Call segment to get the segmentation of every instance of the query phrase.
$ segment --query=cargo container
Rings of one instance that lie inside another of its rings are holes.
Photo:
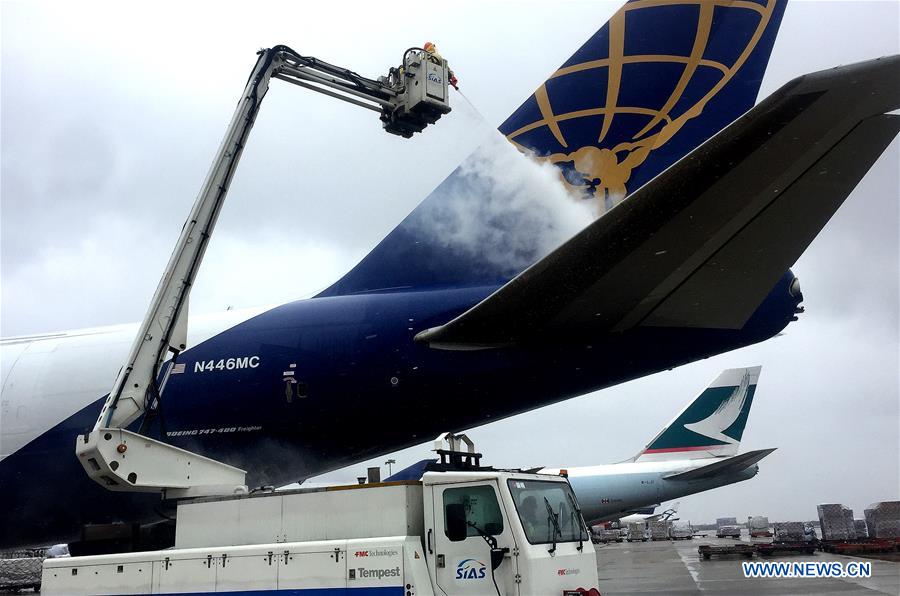
[[[670,536],[670,531],[671,523],[667,520],[654,520],[649,523],[649,531],[650,539],[654,541],[663,540],[668,540]]]
[[[15,591],[27,589],[39,590],[41,581],[43,557],[21,557],[19,558],[0,558],[0,591]]]
[[[752,516],[748,518],[748,527],[749,533],[752,538],[767,537],[772,537],[773,535],[770,529],[770,526],[768,518],[764,516]]]
[[[737,519],[733,517],[725,517],[721,518],[716,518],[716,527],[718,528],[722,526],[737,526],[738,524]]]
[[[792,542],[802,542],[806,540],[807,536],[806,528],[804,522],[777,522],[773,524],[774,530],[774,541],[787,543]]]
[[[900,501],[887,501],[874,503],[869,508],[865,510],[865,518],[867,529],[867,534],[869,538],[890,538],[888,539],[900,538]]]
[[[693,529],[689,523],[687,524],[673,524],[670,530],[670,536],[673,540],[692,539],[693,537]]]
[[[851,509],[841,504],[833,503],[828,504],[818,504],[817,509],[821,532],[821,537],[823,541],[832,541],[836,540],[843,541],[856,539],[856,535],[853,514]]]
[[[628,525],[628,530],[626,539],[628,542],[645,541],[648,539],[647,532],[646,523],[642,521],[638,522],[630,522]]]

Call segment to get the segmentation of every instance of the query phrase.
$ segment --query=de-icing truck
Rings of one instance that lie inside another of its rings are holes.
[[[177,505],[175,548],[157,551],[52,559],[45,560],[42,581],[43,594],[108,594],[269,593],[421,596],[432,595],[599,595],[595,553],[573,491],[565,477],[480,467],[480,456],[464,436],[442,435],[440,442],[449,438],[450,449],[436,449],[441,458],[420,480],[267,492],[186,500]],[[467,452],[457,451],[461,439],[470,444]]]
[[[111,491],[160,493],[166,500],[178,500],[174,548],[167,550],[45,560],[41,583],[44,594],[165,594],[252,593],[406,595],[550,595],[599,594],[594,550],[567,478],[480,467],[480,456],[466,436],[446,433],[437,440],[441,461],[418,481],[256,493],[248,491],[245,471],[144,435],[140,431],[159,409],[169,372],[186,344],[188,297],[247,139],[271,79],[280,79],[377,112],[387,132],[408,138],[449,112],[447,61],[418,47],[405,50],[401,64],[375,81],[281,45],[261,51],[206,179],[188,217],[130,351],[91,431],[75,438],[75,453],[90,478]],[[143,417],[139,433],[128,428]]]

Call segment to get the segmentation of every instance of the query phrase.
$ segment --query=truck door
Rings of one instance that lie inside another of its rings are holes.
[[[433,536],[434,546],[434,576],[439,589],[446,595],[467,594],[512,596],[518,594],[517,574],[516,545],[510,526],[508,513],[504,508],[495,482],[459,483],[433,486],[433,527],[426,530]],[[462,506],[468,526],[466,538],[451,542],[447,529],[448,506]],[[490,547],[478,530],[495,537],[499,548],[508,548],[509,552],[504,555],[497,569],[492,570]]]

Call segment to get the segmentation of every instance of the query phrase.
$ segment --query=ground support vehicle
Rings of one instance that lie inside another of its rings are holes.
[[[714,555],[720,556],[725,555],[737,555],[744,556],[751,559],[756,551],[756,545],[742,543],[744,544],[718,545],[703,544],[698,547],[698,553],[703,559],[708,560]]]
[[[592,533],[592,539],[594,543],[622,542],[623,538],[619,529],[602,529]]]
[[[638,522],[630,522],[628,525],[626,537],[627,542],[646,541],[648,540],[648,536],[646,523],[642,521]]]
[[[719,527],[716,532],[716,536],[719,538],[732,538],[739,539],[741,531],[739,526],[725,525]]]
[[[649,528],[650,540],[655,541],[666,540],[670,539],[671,522],[667,520],[655,520],[650,522],[649,523]]]
[[[819,541],[819,547],[824,551],[830,553],[849,555],[858,554],[879,553],[892,552],[900,549],[900,540],[896,539],[863,539],[865,540],[845,541]]]
[[[755,543],[757,553],[762,556],[770,556],[778,554],[788,554],[792,553],[799,554],[813,554],[816,549],[815,543],[802,541],[798,542],[787,542]]]
[[[370,593],[406,595],[457,594],[500,595],[599,594],[596,561],[589,533],[566,477],[496,470],[479,466],[480,453],[438,449],[441,459],[418,481],[404,481],[200,498],[178,503],[174,549],[144,552],[46,560],[43,572],[44,594],[168,594],[190,592],[250,593],[309,590],[316,594]]]
[[[753,538],[773,537],[773,533],[771,532],[768,518],[764,516],[750,516],[748,519],[747,525],[750,537]]]

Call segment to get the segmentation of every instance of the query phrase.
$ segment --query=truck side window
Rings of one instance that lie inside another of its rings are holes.
[[[448,489],[443,492],[444,524],[445,535],[447,535],[447,506],[451,504],[462,504],[465,511],[467,523],[473,524],[486,533],[492,535],[500,535],[504,529],[503,519],[499,504],[493,487],[489,485],[481,485]],[[467,536],[479,536],[478,531],[469,524]]]

